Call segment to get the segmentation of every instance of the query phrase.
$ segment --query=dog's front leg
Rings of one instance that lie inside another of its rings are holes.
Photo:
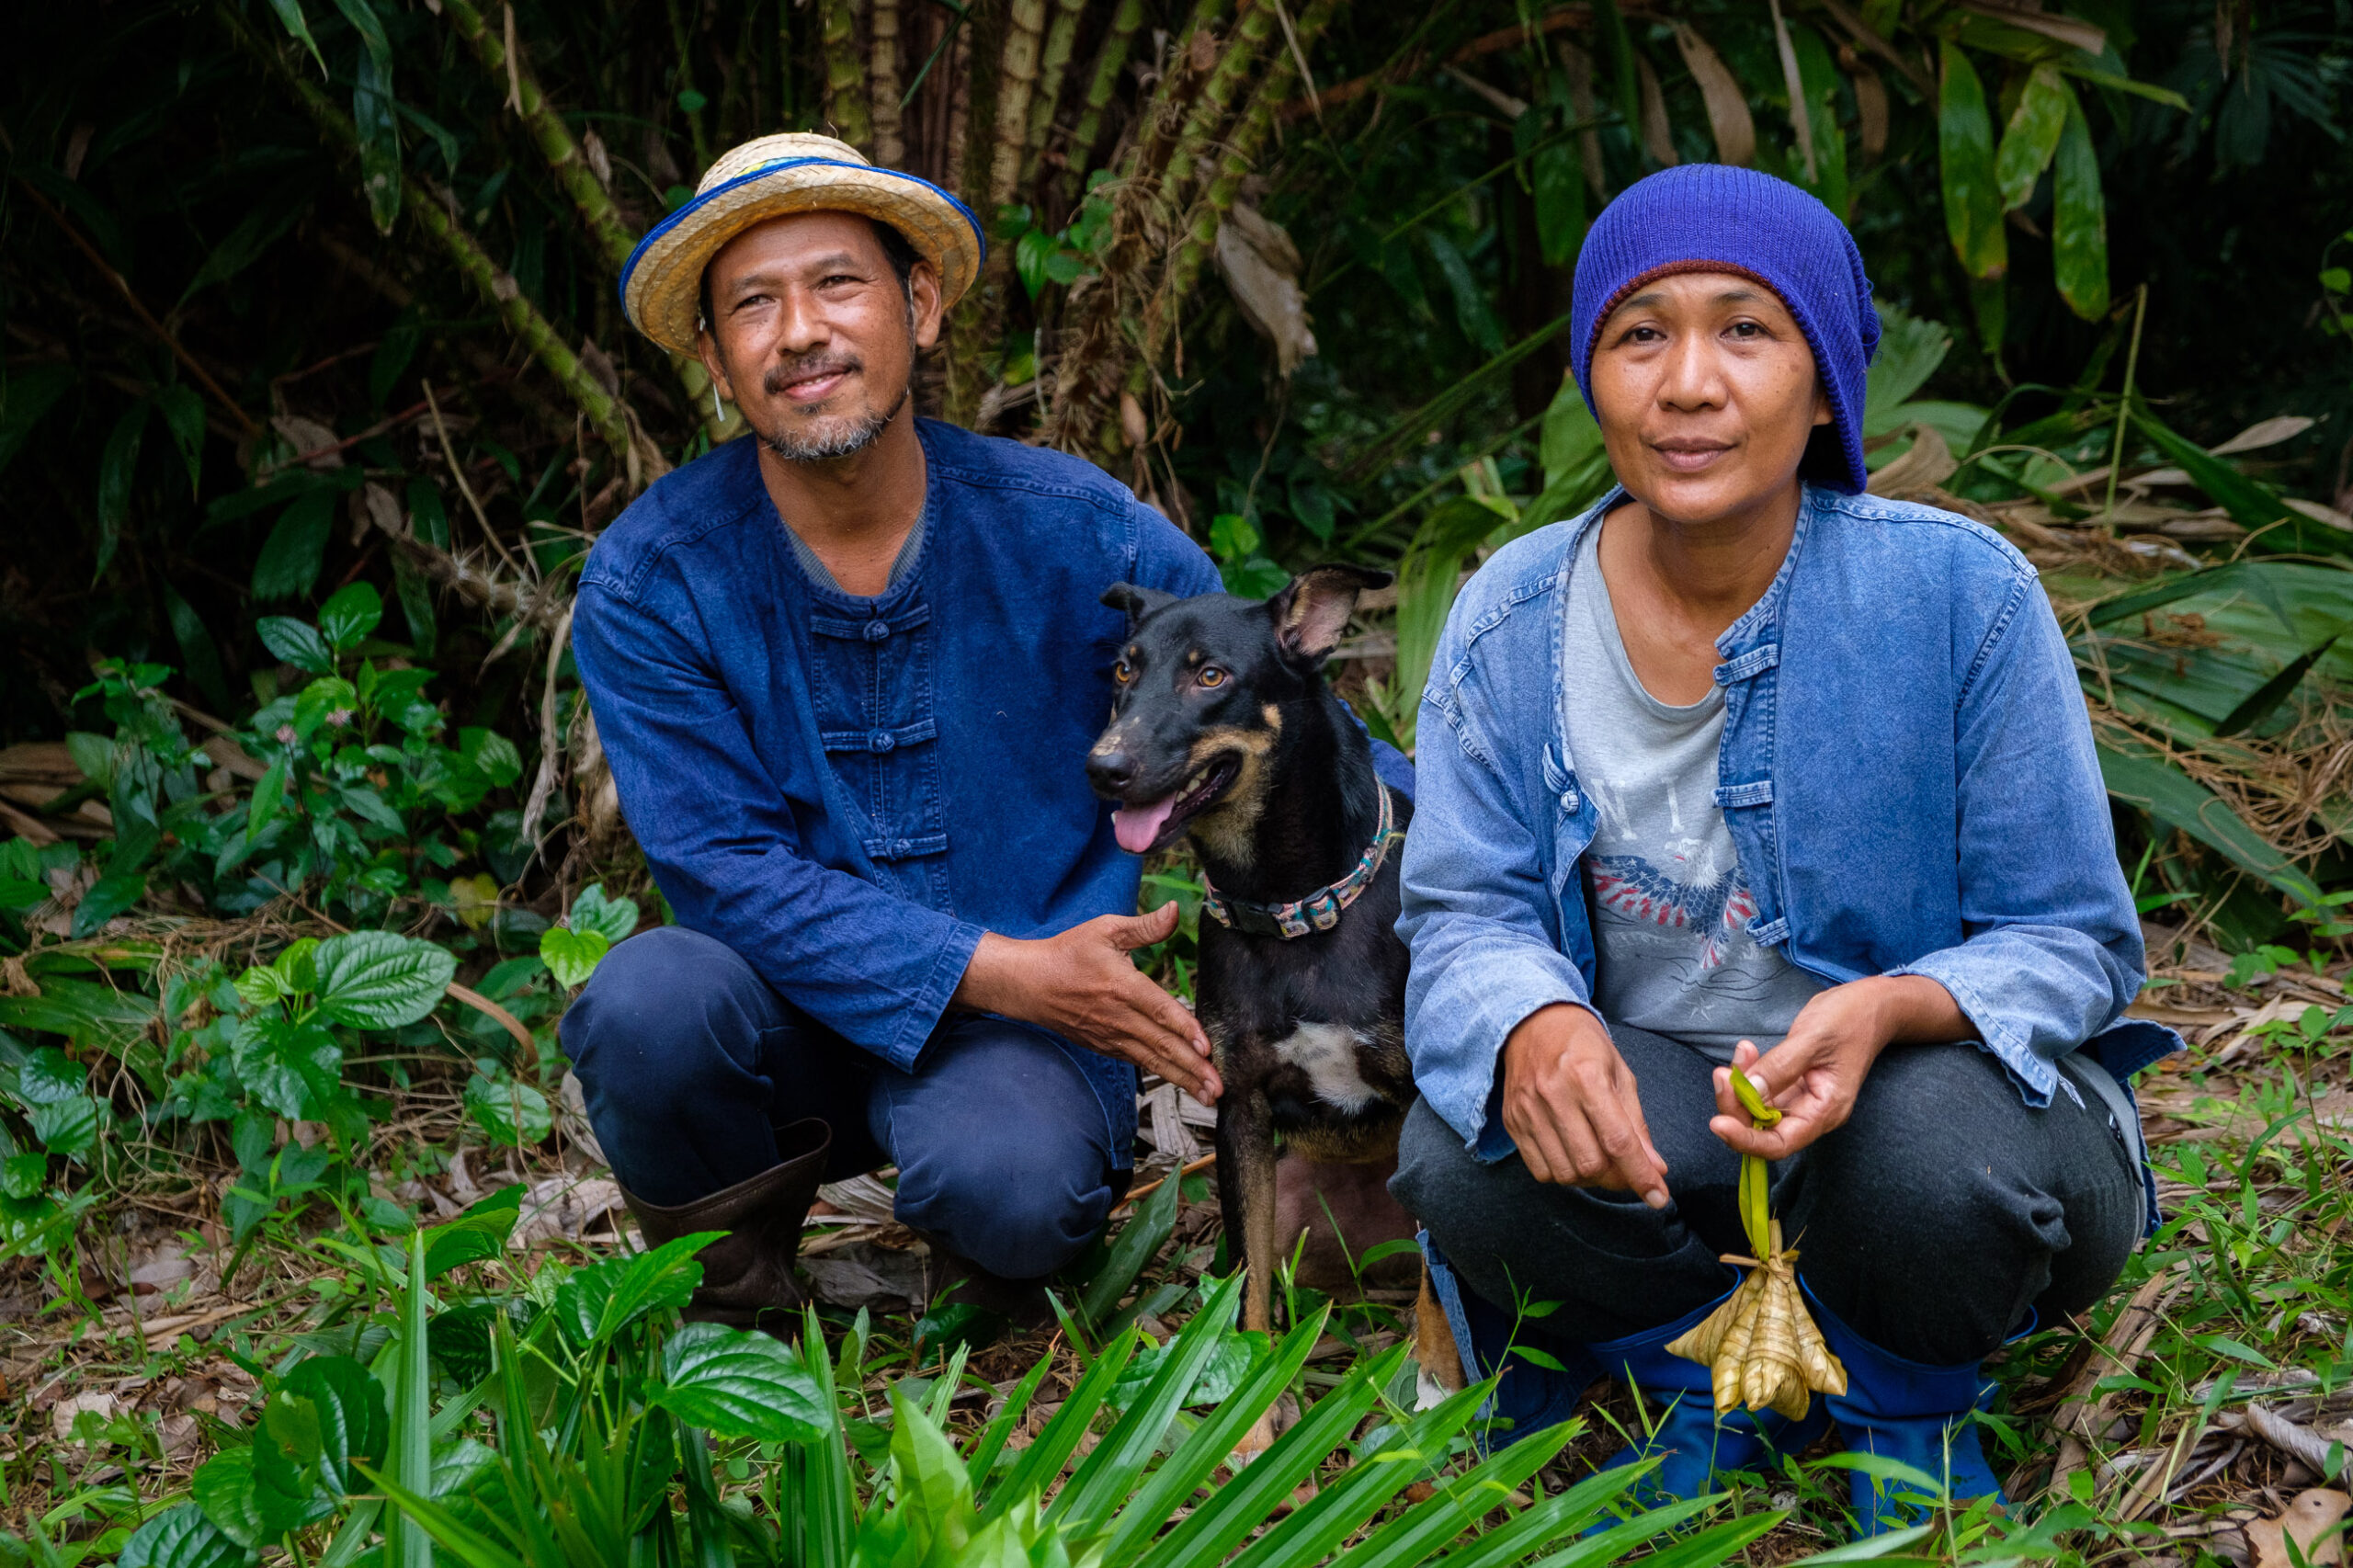
[[[1243,1311],[1245,1329],[1271,1332],[1271,1288],[1276,1267],[1276,1177],[1271,1114],[1262,1093],[1231,1091],[1220,1100],[1216,1136],[1221,1201],[1230,1252],[1237,1253],[1247,1271]],[[1263,1415],[1237,1447],[1237,1457],[1251,1458],[1271,1444],[1274,1436],[1270,1421]]]

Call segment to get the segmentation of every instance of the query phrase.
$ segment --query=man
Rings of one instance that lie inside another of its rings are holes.
[[[790,1266],[818,1183],[895,1162],[898,1217],[950,1258],[969,1301],[1009,1310],[1087,1243],[1129,1180],[1138,1066],[1213,1103],[1220,1088],[1200,1028],[1128,956],[1174,933],[1175,906],[1135,916],[1140,863],[1120,851],[1083,770],[1126,626],[1097,597],[1123,580],[1188,597],[1221,585],[1213,563],[1165,518],[1084,461],[915,418],[911,378],[984,254],[979,223],[952,196],[821,135],[775,135],[733,149],[631,256],[621,283],[629,319],[665,349],[697,353],[755,432],[665,477],[601,536],[582,575],[574,630],[576,659],[628,820],[677,920],[616,948],[563,1019],[562,1034],[600,1142],[649,1243],[705,1230],[731,1233],[705,1251],[696,1315],[773,1326],[798,1302]]]
[[[1845,227],[1812,196],[1756,171],[1700,165],[1654,174],[1610,203],[1584,244],[1574,284],[1572,354],[1620,485],[1589,512],[1497,551],[1455,604],[1423,699],[1417,817],[1404,854],[1403,932],[1413,952],[1406,1036],[1422,1096],[1407,1119],[1394,1191],[1428,1225],[1434,1276],[1474,1374],[1506,1370],[1497,1403],[1521,1431],[1565,1416],[1589,1376],[1607,1370],[1666,1405],[1654,1435],[1618,1458],[1661,1457],[1653,1494],[1699,1495],[1712,1472],[1800,1449],[1834,1419],[1845,1448],[1904,1460],[1966,1497],[1999,1493],[1968,1419],[1991,1391],[1979,1363],[2012,1333],[2088,1307],[2109,1287],[2153,1212],[2125,1077],[2180,1043],[2163,1028],[2119,1020],[2142,981],[2143,948],[2069,653],[2031,566],[1993,532],[1950,514],[1863,494],[1863,374],[1879,333],[1868,280]],[[1708,1369],[1666,1351],[1731,1289],[1740,1156],[1772,1160],[1774,1207],[1801,1252],[1800,1278],[1850,1385],[1802,1426],[1768,1411],[1714,1422]],[[1859,1470],[1851,1488],[1859,1529],[1875,1532],[1905,1510]],[[1738,1064],[1784,1118],[1754,1131],[1728,1082]]]

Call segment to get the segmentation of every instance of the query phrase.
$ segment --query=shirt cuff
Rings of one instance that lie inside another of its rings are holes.
[[[954,996],[983,933],[982,926],[955,921],[947,932],[922,986],[902,1013],[900,1023],[882,1056],[901,1071],[913,1072]]]

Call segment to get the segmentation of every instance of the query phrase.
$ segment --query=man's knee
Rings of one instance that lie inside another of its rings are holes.
[[[1028,1279],[1048,1275],[1077,1255],[1101,1228],[1113,1201],[1108,1156],[1098,1142],[1007,1119],[998,1135],[972,1139],[958,1145],[902,1152],[896,1207],[897,1218],[987,1270],[1006,1278]]]
[[[677,926],[662,926],[628,938],[606,956],[560,1024],[563,1047],[591,1101],[642,1113],[695,1099],[752,1070],[774,1000],[743,957],[712,937]]]

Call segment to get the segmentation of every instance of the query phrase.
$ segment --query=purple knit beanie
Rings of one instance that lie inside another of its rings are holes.
[[[1584,241],[1574,272],[1571,326],[1574,372],[1589,408],[1594,405],[1590,371],[1596,339],[1609,312],[1640,284],[1665,272],[1709,269],[1745,274],[1773,290],[1790,311],[1809,345],[1832,406],[1836,444],[1819,432],[1801,470],[1807,478],[1849,494],[1863,491],[1867,478],[1861,442],[1866,372],[1881,338],[1881,325],[1859,253],[1848,230],[1820,200],[1794,185],[1757,171],[1726,165],[1697,164],[1667,168],[1636,182],[1605,207]]]

